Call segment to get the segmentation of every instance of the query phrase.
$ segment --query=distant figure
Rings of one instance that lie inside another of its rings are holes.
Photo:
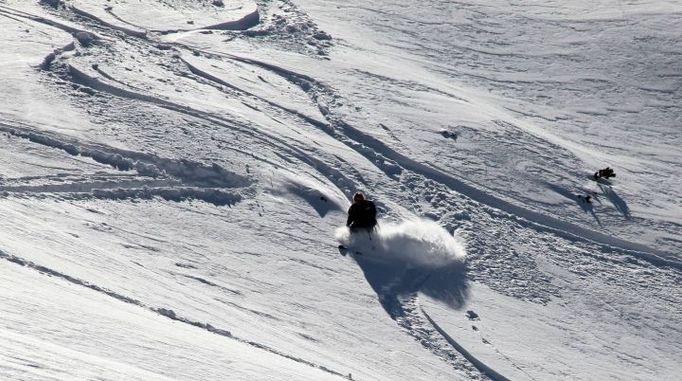
[[[597,180],[601,178],[605,178],[607,179],[611,177],[616,177],[615,173],[614,172],[610,167],[606,167],[605,169],[598,170],[594,175],[594,179]]]
[[[585,203],[591,204],[591,200],[592,196],[591,195],[587,195],[583,196],[584,195],[579,195],[577,196],[579,200]]]
[[[346,225],[352,230],[350,231],[364,230],[371,232],[375,227],[377,223],[376,214],[376,206],[372,201],[366,200],[364,194],[360,192],[356,192],[353,197],[353,202],[348,211],[348,217]]]

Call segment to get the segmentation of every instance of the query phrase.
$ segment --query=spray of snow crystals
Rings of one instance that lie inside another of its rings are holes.
[[[342,245],[351,250],[361,253],[363,257],[369,260],[375,260],[391,262],[402,262],[407,265],[419,267],[436,268],[446,266],[455,262],[463,260],[466,254],[464,240],[456,234],[452,235],[435,222],[423,219],[414,219],[396,223],[381,223],[371,236],[364,232],[350,233],[349,229],[342,227],[336,230],[336,238]]]

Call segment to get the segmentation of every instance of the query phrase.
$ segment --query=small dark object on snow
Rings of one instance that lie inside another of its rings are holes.
[[[330,35],[323,31],[317,31],[313,36],[315,39],[323,41],[326,40],[330,40],[332,39],[331,35]]]
[[[73,34],[74,37],[82,46],[87,47],[92,45],[96,39],[96,36],[92,33],[85,31],[79,31]]]
[[[616,175],[613,170],[609,167],[604,168],[606,169],[601,169],[596,172],[595,171],[594,178],[596,180],[601,178],[605,178],[607,179],[611,177],[616,177]]]
[[[591,203],[591,199],[592,197],[591,195],[587,195],[583,196],[584,195],[577,195],[578,199],[586,203]]]
[[[473,321],[474,320],[480,320],[479,317],[479,315],[472,310],[468,310],[466,313],[466,315],[468,319]]]
[[[445,130],[441,130],[440,132],[443,137],[452,139],[456,141],[457,141],[458,137],[458,133],[455,131],[447,130],[447,129]]]
[[[353,202],[348,211],[348,217],[346,226],[353,230],[363,229],[369,231],[373,230],[377,224],[376,213],[376,206],[372,201],[366,200],[363,193],[357,191],[353,198]]]
[[[215,6],[220,7],[224,7],[224,2],[221,0],[215,0],[211,3]]]
[[[54,8],[58,8],[61,2],[61,0],[41,0],[40,2],[48,5],[53,7]]]

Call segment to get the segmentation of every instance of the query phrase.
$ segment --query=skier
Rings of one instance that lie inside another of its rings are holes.
[[[592,202],[591,200],[592,196],[588,194],[589,195],[579,195],[577,196],[578,200],[584,203],[591,204]]]
[[[614,170],[609,167],[604,168],[606,169],[601,169],[596,172],[595,171],[594,178],[595,180],[599,180],[601,178],[605,178],[607,179],[611,177],[616,177],[616,175],[614,172]]]
[[[377,223],[376,214],[376,207],[374,203],[366,199],[363,193],[359,192],[356,192],[353,197],[353,202],[348,211],[348,217],[346,226],[350,228],[353,233],[359,230],[366,230],[369,234],[374,229]]]
[[[353,203],[348,210],[348,217],[346,225],[353,234],[359,231],[366,231],[371,241],[371,234],[377,224],[376,215],[376,207],[374,203],[366,199],[363,193],[359,192],[356,192],[353,197]],[[338,247],[342,255],[345,256],[348,249],[342,244],[338,246]],[[363,255],[363,253],[359,251],[354,251],[354,255]],[[374,250],[375,246],[372,246],[372,250]]]

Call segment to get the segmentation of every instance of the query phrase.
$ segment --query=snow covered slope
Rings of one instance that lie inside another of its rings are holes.
[[[675,379],[682,371],[677,354],[682,352],[682,202],[678,194],[682,186],[682,3],[678,1],[509,3],[393,0],[380,2],[299,0],[258,1],[0,0],[0,301],[0,379],[66,379],[301,379],[406,380]],[[348,251],[337,249],[337,229],[344,224],[348,198],[357,190],[365,191],[380,206],[382,231]],[[595,183],[591,173],[608,165],[616,170],[617,178]]]

